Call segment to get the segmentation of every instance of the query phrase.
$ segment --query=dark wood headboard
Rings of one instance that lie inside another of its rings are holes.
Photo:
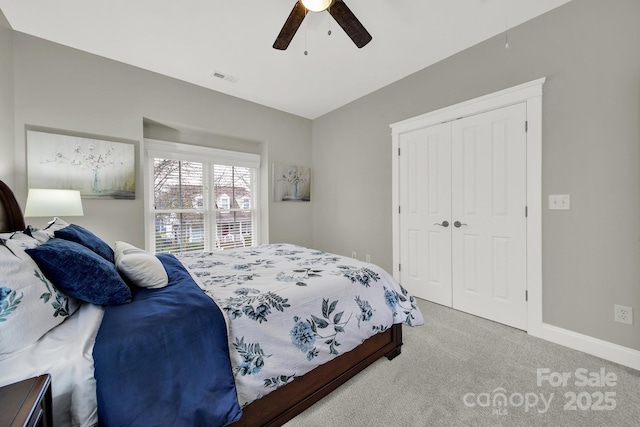
[[[25,229],[25,224],[21,209],[15,198],[14,194],[8,186],[4,182],[0,180],[0,232],[7,232],[20,231]]]

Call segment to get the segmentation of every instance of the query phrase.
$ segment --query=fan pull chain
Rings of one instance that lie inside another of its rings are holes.
[[[307,41],[308,25],[309,24],[305,23],[305,46],[304,55],[307,56],[308,54],[307,45]]]
[[[331,16],[328,17],[329,21],[328,28],[329,26],[328,32],[328,36],[331,36],[332,33],[331,28]],[[330,7],[326,10],[329,12],[330,15],[330,10],[331,6],[328,6]]]
[[[509,49],[508,32],[508,0],[505,0],[505,49]]]

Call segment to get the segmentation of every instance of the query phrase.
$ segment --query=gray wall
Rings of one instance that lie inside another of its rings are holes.
[[[547,323],[628,347],[640,350],[640,174],[640,57],[638,53],[640,2],[636,0],[576,0],[509,31],[510,50],[505,50],[503,36],[495,37],[313,121],[314,213],[313,226],[315,247],[348,255],[355,250],[360,258],[371,253],[372,260],[388,270],[392,268],[391,143],[389,124],[440,108],[545,76],[543,107],[543,319]],[[632,306],[636,311],[635,326],[613,322],[614,303]],[[571,211],[548,211],[546,197],[550,194],[571,194]]]
[[[14,102],[13,87],[13,32],[1,10],[0,13],[0,148],[0,179],[12,187],[14,183],[13,161],[14,153],[13,145],[14,135],[14,130],[13,125],[14,121],[13,100]]]
[[[170,78],[20,33],[15,32],[13,53],[15,105],[15,146],[10,139],[0,142],[3,151],[15,148],[14,189],[23,206],[26,199],[27,188],[25,126],[34,126],[64,130],[131,141],[139,147],[144,136],[178,135],[181,141],[229,149],[236,143],[243,151],[254,151],[253,146],[264,155],[265,168],[272,162],[311,165],[311,121]],[[85,216],[71,221],[89,228],[109,242],[124,240],[139,246],[144,246],[142,170],[138,168],[136,201],[84,199]],[[272,242],[288,241],[311,247],[311,204],[289,204],[269,202],[269,235]],[[37,226],[45,225],[45,219],[32,218],[28,222]],[[270,191],[264,191],[263,198],[269,201]],[[177,123],[180,127],[169,129]],[[264,178],[269,176],[265,169]]]

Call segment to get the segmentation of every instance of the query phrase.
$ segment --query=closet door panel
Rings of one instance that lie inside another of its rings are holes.
[[[525,216],[526,196],[526,134],[525,130],[526,110],[524,103],[472,116],[455,121],[452,125],[452,221],[454,225],[452,232],[453,304],[454,308],[526,330],[526,220]]]
[[[400,148],[400,177],[399,181],[400,219],[400,255],[401,263],[400,276],[402,285],[416,296],[451,307],[452,284],[451,279],[451,143],[450,124],[443,124],[403,134],[399,138]]]

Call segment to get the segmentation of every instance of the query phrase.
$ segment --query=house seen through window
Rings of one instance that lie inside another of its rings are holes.
[[[154,224],[154,235],[151,248],[154,252],[176,253],[192,251],[217,250],[250,246],[258,244],[257,229],[259,211],[256,201],[258,168],[166,158],[156,155],[148,159],[153,166],[153,202],[150,209]]]

